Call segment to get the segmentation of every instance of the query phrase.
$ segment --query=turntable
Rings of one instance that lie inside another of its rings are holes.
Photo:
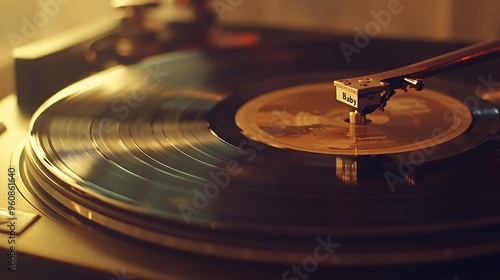
[[[2,101],[2,117],[7,127],[0,140],[9,148],[2,204],[1,254],[7,258],[1,276],[25,278],[168,279],[497,279],[500,256],[499,155],[500,139],[498,69],[500,46],[498,39],[466,48],[460,44],[399,40],[377,39],[349,65],[341,51],[331,51],[346,38],[262,29],[263,43],[242,47],[184,50],[150,57],[128,66],[118,65],[77,82],[53,95],[31,116],[23,114],[12,95]],[[308,39],[268,42],[265,35],[301,37]],[[29,127],[29,132],[9,130],[14,125]]]

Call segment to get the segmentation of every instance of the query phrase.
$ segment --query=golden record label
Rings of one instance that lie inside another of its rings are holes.
[[[348,155],[372,155],[408,152],[434,146],[450,140],[465,132],[472,123],[472,115],[466,106],[457,100],[442,93],[427,89],[417,93],[413,92],[409,93],[399,92],[391,98],[384,112],[377,111],[367,116],[368,123],[364,125],[351,125],[347,121],[349,110],[347,105],[336,100],[335,89],[330,83],[318,83],[288,88],[268,93],[253,99],[242,106],[236,114],[236,122],[242,133],[253,140],[278,148],[325,154]]]

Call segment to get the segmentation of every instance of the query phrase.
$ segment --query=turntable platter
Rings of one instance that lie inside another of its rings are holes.
[[[255,261],[290,263],[301,262],[310,252],[319,237],[330,241],[339,252],[325,262],[331,265],[361,265],[409,263],[460,258],[499,252],[498,227],[500,220],[498,162],[498,109],[483,101],[474,113],[461,100],[470,93],[470,88],[450,86],[447,82],[436,79],[433,87],[420,95],[395,97],[388,111],[374,114],[367,127],[352,127],[342,119],[348,109],[328,101],[327,82],[350,74],[330,67],[331,58],[323,44],[308,43],[307,50],[301,45],[289,44],[277,49],[254,48],[160,56],[129,68],[118,67],[84,80],[60,92],[38,110],[30,126],[30,139],[23,156],[24,175],[31,184],[30,190],[53,208],[74,214],[86,223],[95,224],[150,243],[199,254]],[[260,124],[273,117],[274,109],[294,116],[299,122],[269,127]],[[467,239],[453,233],[459,231],[471,232]],[[437,141],[432,131],[441,128],[442,136]],[[316,99],[305,106],[304,96]]]

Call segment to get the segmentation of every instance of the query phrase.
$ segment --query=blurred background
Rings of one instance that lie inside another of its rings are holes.
[[[316,31],[351,36],[355,35],[354,27],[363,28],[374,19],[373,13],[388,9],[388,5],[396,5],[401,12],[392,15],[387,25],[381,28],[379,37],[443,41],[472,42],[500,36],[500,0],[459,1],[447,0],[373,0],[369,1],[321,0],[208,0],[208,6],[218,12],[217,23],[223,25],[263,26]],[[48,37],[59,32],[105,19],[118,22],[118,12],[110,7],[110,0],[0,0],[0,98],[15,91],[14,86],[11,50],[15,47]],[[177,4],[188,0],[162,0],[162,5],[154,13],[154,17],[163,20],[190,18],[191,11]],[[26,27],[30,23],[37,23],[33,28]]]

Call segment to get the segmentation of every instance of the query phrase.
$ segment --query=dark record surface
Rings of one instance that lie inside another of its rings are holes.
[[[44,201],[58,200],[52,207],[63,207],[105,227],[163,246],[206,255],[278,263],[299,263],[310,254],[319,237],[337,243],[335,254],[324,263],[332,265],[362,265],[403,264],[456,259],[500,252],[500,186],[498,153],[500,140],[498,107],[475,97],[475,84],[457,82],[453,75],[427,79],[428,87],[462,102],[469,99],[472,122],[463,133],[439,145],[400,153],[355,156],[347,155],[318,154],[274,147],[247,138],[235,122],[236,111],[248,101],[272,91],[309,84],[321,83],[401,65],[375,58],[363,61],[366,67],[348,66],[330,42],[308,42],[206,53],[187,52],[155,58],[129,68],[115,68],[85,80],[64,90],[46,103],[32,121],[30,142],[25,152],[27,169],[32,172],[29,179],[43,188],[32,188]],[[480,67],[467,70],[471,76],[483,74]]]

